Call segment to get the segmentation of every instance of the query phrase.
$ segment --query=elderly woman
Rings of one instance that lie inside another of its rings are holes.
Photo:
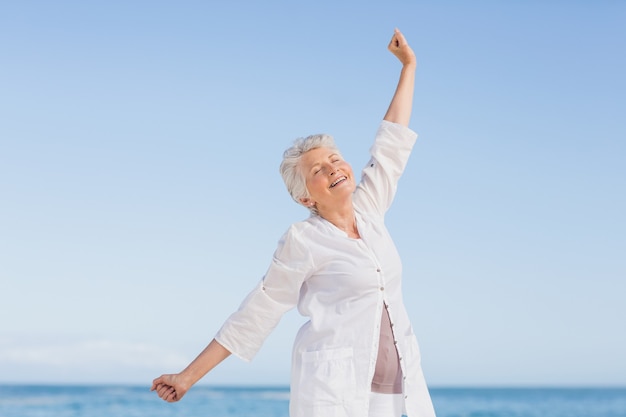
[[[192,385],[232,353],[245,360],[250,361],[285,312],[296,306],[301,314],[310,319],[298,332],[293,349],[290,410],[291,417],[401,417],[434,417],[434,411],[421,369],[419,349],[401,296],[401,262],[384,223],[384,216],[394,197],[398,180],[402,173],[417,135],[407,127],[410,119],[416,64],[415,55],[400,31],[396,29],[388,48],[403,64],[396,91],[378,131],[369,161],[358,185],[351,167],[342,157],[329,135],[316,135],[297,140],[285,153],[280,170],[286,185],[293,198],[312,212],[307,220],[293,224],[280,240],[269,269],[259,284],[245,299],[237,312],[231,315],[205,350],[179,374],[163,375],[153,381],[152,389],[167,402],[179,401]]]

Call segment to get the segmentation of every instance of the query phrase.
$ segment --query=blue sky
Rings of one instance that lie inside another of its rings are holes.
[[[264,273],[279,237],[290,224],[307,216],[307,211],[291,201],[277,171],[282,153],[294,138],[320,132],[331,133],[358,172],[394,90],[400,67],[386,47],[395,26],[402,29],[419,59],[412,128],[420,135],[387,222],[404,261],[405,300],[422,348],[424,370],[430,385],[626,385],[626,219],[626,78],[626,4],[616,1],[553,1],[517,2],[287,2],[13,2],[0,8],[0,382],[149,383],[158,374],[177,371],[200,351]],[[202,381],[211,384],[288,384],[291,343],[303,319],[293,312],[289,312],[250,365],[231,357]]]

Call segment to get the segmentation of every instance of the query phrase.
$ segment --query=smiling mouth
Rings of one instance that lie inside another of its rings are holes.
[[[332,183],[331,184],[329,188],[332,188],[341,183],[347,180],[347,177],[345,176],[343,176],[338,178]]]

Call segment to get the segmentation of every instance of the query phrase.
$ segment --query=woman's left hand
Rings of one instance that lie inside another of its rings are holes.
[[[396,28],[393,36],[388,46],[389,51],[395,55],[400,61],[404,66],[411,65],[416,65],[416,57],[413,51],[406,40],[403,34]]]

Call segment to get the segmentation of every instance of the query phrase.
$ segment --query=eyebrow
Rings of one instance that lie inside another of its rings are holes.
[[[316,168],[321,165],[321,162],[315,162],[311,167],[309,171],[310,172],[314,170]],[[330,153],[332,154],[328,155],[326,159],[331,159],[336,156],[341,156],[337,153]]]

